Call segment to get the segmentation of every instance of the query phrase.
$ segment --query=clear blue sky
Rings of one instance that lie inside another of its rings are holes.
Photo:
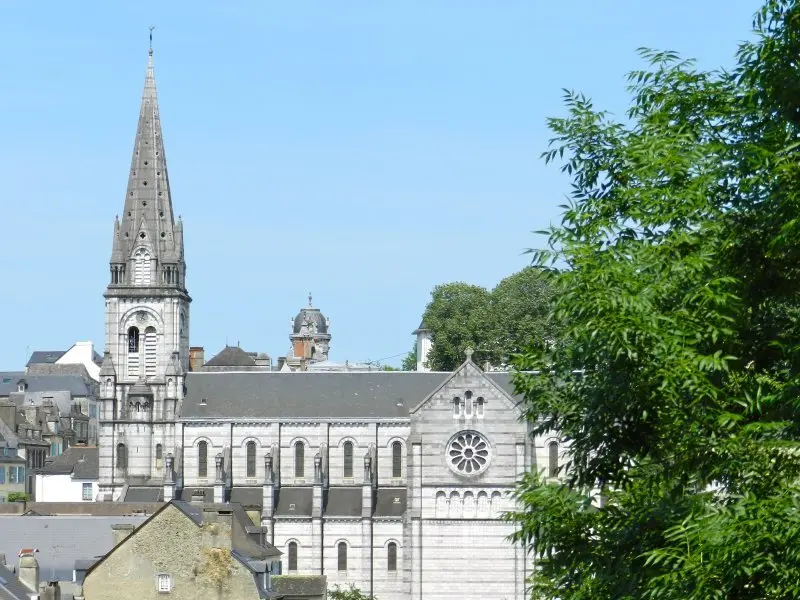
[[[458,280],[490,286],[527,264],[522,252],[538,242],[531,233],[555,220],[569,181],[538,159],[549,138],[544,119],[562,114],[562,88],[574,88],[594,97],[597,105],[621,114],[627,106],[624,74],[640,65],[634,49],[641,46],[676,50],[707,67],[731,65],[737,42],[749,36],[756,0],[641,0],[503,1],[432,0],[375,1],[115,2],[0,0],[0,46],[4,83],[0,97],[0,201],[2,209],[0,370],[23,367],[27,349],[60,349],[87,338],[103,346],[103,293],[107,280],[114,217],[122,208],[146,63],[148,25],[155,24],[155,67],[175,211],[184,217],[189,292],[193,296],[191,342],[214,354],[227,342],[277,357],[288,350],[289,322],[313,291],[315,304],[332,320],[332,360],[377,360],[409,351],[414,330],[435,284]]]

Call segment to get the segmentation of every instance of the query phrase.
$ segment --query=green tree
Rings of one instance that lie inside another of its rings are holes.
[[[411,350],[403,359],[401,365],[401,371],[415,371],[417,364],[417,355],[416,342]]]
[[[488,361],[493,365],[507,365],[513,355],[522,351],[531,341],[552,342],[557,338],[557,331],[550,318],[553,289],[549,281],[553,275],[532,267],[528,267],[504,279],[491,292],[479,286],[459,282],[440,285],[433,289],[431,300],[425,310],[423,320],[433,333],[433,348],[428,358],[430,369],[447,371],[454,369],[463,362],[465,349],[470,346],[474,352],[473,359],[478,365]],[[404,359],[404,370],[413,370],[411,353]],[[416,348],[412,359],[416,362]]]
[[[335,586],[333,590],[328,590],[328,596],[330,600],[377,600],[376,597],[364,594],[360,589],[351,584],[348,588],[342,588],[338,585]]]
[[[550,348],[532,344],[515,363],[520,370],[540,369],[543,376],[517,375],[517,388],[525,396],[528,419],[535,434],[556,432],[571,445],[562,486],[545,485],[535,473],[525,477],[517,490],[523,510],[507,515],[519,525],[514,540],[527,546],[537,560],[532,598],[589,599],[771,599],[800,597],[800,451],[800,402],[800,318],[800,99],[797,57],[800,53],[800,9],[795,1],[769,0],[755,18],[756,39],[740,46],[734,71],[703,72],[669,52],[642,51],[650,66],[629,76],[632,105],[626,122],[615,121],[580,94],[566,93],[568,117],[549,120],[555,136],[546,160],[563,160],[563,170],[572,176],[572,194],[561,226],[550,230],[547,249],[534,252],[534,263],[557,271],[553,314],[567,341]]]
[[[497,355],[493,335],[493,327],[490,317],[490,294],[485,288],[461,282],[437,285],[432,292],[430,302],[425,311],[423,320],[432,331],[433,339],[433,347],[428,357],[429,367],[433,370],[452,370],[464,361],[464,349],[469,346],[475,350],[474,361],[494,360]]]
[[[491,292],[489,317],[495,342],[499,349],[499,361],[506,362],[512,356],[521,352],[532,342],[545,344],[554,343],[557,337],[556,326],[550,318],[553,296],[552,275],[534,267],[528,267],[502,280]]]

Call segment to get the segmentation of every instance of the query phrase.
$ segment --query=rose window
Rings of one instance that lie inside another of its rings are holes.
[[[448,463],[452,469],[461,474],[472,475],[479,473],[488,465],[490,450],[489,444],[480,434],[473,432],[461,432],[454,437],[448,446],[447,453]]]

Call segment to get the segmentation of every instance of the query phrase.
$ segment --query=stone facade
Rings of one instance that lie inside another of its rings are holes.
[[[228,511],[224,514],[211,509],[192,507],[182,510],[172,503],[168,505],[115,546],[108,554],[89,569],[83,579],[83,596],[88,600],[143,600],[167,597],[177,599],[214,598],[221,600],[259,600],[266,577],[252,571],[247,562],[251,559],[264,561],[265,556],[251,557],[237,551],[235,516]]]
[[[174,219],[157,99],[151,51],[149,58],[122,220],[115,220],[109,284],[105,293],[105,353],[100,371],[100,413],[99,444],[101,451],[100,489],[105,497],[117,498],[125,483],[163,480],[165,455],[175,450],[175,417],[182,395],[184,374],[189,368],[189,305],[191,300],[186,289],[182,223]]]
[[[424,360],[430,349],[430,335],[423,323],[417,331],[419,368],[417,372],[323,371],[271,372],[249,368],[216,370],[194,369],[188,373],[188,300],[182,278],[186,266],[178,267],[180,284],[144,288],[125,279],[136,267],[135,244],[121,254],[115,242],[111,284],[106,294],[106,353],[101,374],[100,486],[111,500],[154,502],[174,499],[239,504],[263,527],[267,541],[280,550],[283,575],[324,575],[329,586],[353,584],[382,600],[482,599],[523,600],[528,567],[525,550],[506,541],[513,527],[498,517],[515,506],[511,495],[516,481],[526,469],[545,469],[554,474],[560,453],[557,440],[532,438],[520,412],[509,373],[485,373],[468,357],[454,373],[429,372]],[[330,341],[329,322],[310,302],[293,321],[291,358],[325,365]],[[130,326],[145,331],[152,326],[157,336],[155,368],[148,377],[129,371]],[[152,64],[148,70],[143,115],[155,104]],[[127,452],[127,461],[118,460],[117,447]],[[114,231],[135,231],[129,224]],[[145,240],[153,233],[144,226]]]

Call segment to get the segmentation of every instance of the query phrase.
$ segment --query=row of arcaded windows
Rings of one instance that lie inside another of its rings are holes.
[[[256,478],[256,453],[257,449],[255,441],[251,441],[246,444],[246,478]],[[345,478],[353,478],[353,466],[354,446],[352,442],[348,441],[343,446],[343,470]],[[305,470],[305,446],[303,442],[296,442],[294,449],[295,453],[295,478],[304,478]],[[397,441],[392,444],[392,478],[398,478],[402,477],[402,444]],[[208,458],[208,447],[207,442],[201,441],[197,443],[198,453],[198,477],[207,478]]]
[[[347,571],[348,550],[346,542],[340,542],[337,546],[337,571]],[[387,570],[393,572],[397,570],[397,544],[394,542],[390,542],[387,547]],[[288,545],[288,571],[297,571],[298,559],[298,546],[296,542],[290,542]]]
[[[353,478],[354,474],[354,444],[350,441],[346,441],[343,445],[343,478]],[[392,443],[392,478],[402,478],[402,444],[398,441]],[[304,477],[305,469],[305,446],[303,442],[299,441],[295,443],[295,477],[300,478]]]

